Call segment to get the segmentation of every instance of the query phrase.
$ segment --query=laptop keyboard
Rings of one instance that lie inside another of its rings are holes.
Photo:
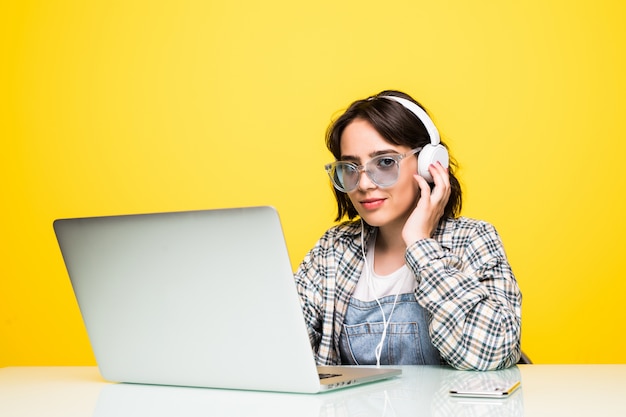
[[[334,377],[341,376],[341,374],[327,373],[318,373],[319,377],[321,380]]]

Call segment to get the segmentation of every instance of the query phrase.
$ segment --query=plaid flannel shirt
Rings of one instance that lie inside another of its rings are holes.
[[[500,237],[494,227],[486,222],[461,217],[442,221],[432,238],[419,240],[407,248],[404,259],[418,282],[415,298],[430,314],[429,333],[433,344],[447,363],[458,369],[488,370],[505,368],[516,364],[520,356],[521,310],[521,293],[506,257]],[[305,257],[294,275],[316,360],[319,365],[340,364],[339,339],[349,301],[359,279],[364,265],[361,247],[361,226],[358,220],[340,224],[329,229]],[[378,229],[366,225],[364,242]]]

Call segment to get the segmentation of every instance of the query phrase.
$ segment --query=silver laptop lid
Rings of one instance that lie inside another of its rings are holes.
[[[54,227],[100,371],[105,379],[122,382],[299,392],[317,392],[320,388],[310,344],[304,322],[278,214],[271,206],[246,208],[57,220]]]

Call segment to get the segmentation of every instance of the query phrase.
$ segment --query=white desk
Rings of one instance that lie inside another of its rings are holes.
[[[503,375],[498,372],[478,373],[455,371],[443,367],[423,366],[402,367],[403,375],[397,379],[316,395],[303,395],[122,384],[113,384],[103,381],[95,367],[12,367],[0,369],[0,417],[59,417],[132,417],[241,416],[331,416],[335,417],[350,416],[408,416],[412,417],[433,416],[569,416],[626,416],[626,365],[523,365],[505,372],[519,374],[523,387],[510,398],[503,400],[484,400],[458,399],[448,396],[448,388],[463,378],[497,378]]]

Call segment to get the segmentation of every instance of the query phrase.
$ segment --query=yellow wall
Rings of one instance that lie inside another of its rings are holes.
[[[523,347],[539,363],[626,362],[624,343],[626,275],[624,243],[626,106],[624,2],[604,0],[589,2],[530,0],[522,2],[319,0],[306,4],[292,0],[240,1],[14,1],[6,1],[0,19],[1,70],[0,235],[0,365],[93,365],[94,361],[52,230],[54,218],[269,204],[280,210],[294,267],[332,221],[335,208],[322,165],[331,159],[322,142],[329,119],[353,100],[389,88],[408,91],[428,107],[462,165],[460,173],[466,192],[464,214],[493,222],[501,233],[524,295]]]

